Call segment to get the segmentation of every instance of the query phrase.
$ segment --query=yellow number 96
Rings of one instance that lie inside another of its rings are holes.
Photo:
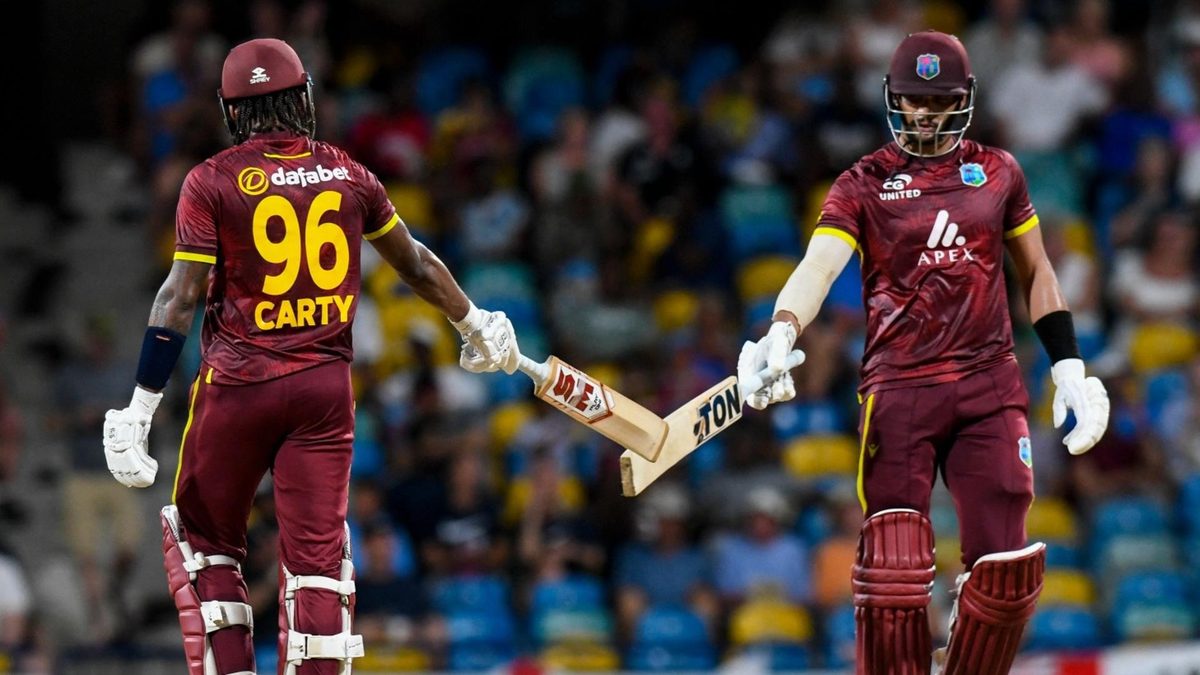
[[[320,222],[325,213],[339,211],[342,195],[335,191],[326,191],[317,195],[309,209],[302,239],[297,211],[287,199],[278,195],[268,196],[259,203],[253,215],[253,239],[260,256],[269,263],[284,264],[283,269],[277,274],[264,276],[263,293],[275,296],[286,294],[295,283],[298,277],[302,259],[307,259],[309,273],[314,283],[323,290],[336,289],[344,280],[349,268],[349,246],[344,231],[336,223]],[[283,239],[272,241],[267,232],[267,227],[272,218],[280,218],[284,227]],[[321,264],[321,250],[326,245],[332,245],[334,252],[333,265],[327,268]]]

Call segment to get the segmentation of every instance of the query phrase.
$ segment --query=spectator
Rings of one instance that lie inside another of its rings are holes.
[[[801,540],[783,529],[792,517],[791,507],[781,491],[762,485],[750,491],[743,502],[744,521],[742,532],[720,536],[715,543],[714,570],[717,590],[726,607],[735,606],[751,595],[761,591],[772,592],[792,602],[802,603],[810,600],[812,591],[808,552]]]
[[[841,491],[833,496],[827,507],[834,522],[834,534],[817,545],[813,560],[813,575],[814,601],[821,609],[828,610],[851,600],[852,594],[849,571],[854,565],[857,553],[858,538],[863,518],[862,508],[853,492]]]
[[[1065,148],[1080,130],[1085,121],[1101,112],[1107,104],[1108,97],[1103,86],[1084,70],[1071,62],[1073,45],[1068,30],[1061,25],[1049,29],[1039,62],[1017,63],[1007,68],[999,77],[994,91],[989,98],[989,110],[997,119],[1005,139],[1005,146],[1014,151],[1051,151]]]
[[[434,536],[422,543],[421,554],[426,567],[432,577],[439,577],[466,574],[483,574],[502,569],[507,559],[508,547],[499,530],[499,504],[489,491],[483,458],[477,446],[460,448],[451,459],[448,469],[444,501],[432,518]]]
[[[991,0],[988,4],[989,11],[986,17],[974,25],[964,36],[964,43],[973,57],[972,67],[978,82],[987,88],[997,83],[1004,68],[1017,64],[1032,66],[1041,50],[1042,35],[1039,29],[1028,17],[1028,9],[1024,0]]]
[[[71,468],[64,485],[64,521],[68,545],[74,556],[84,588],[83,600],[89,620],[90,640],[102,642],[115,638],[131,626],[123,592],[129,584],[141,541],[143,519],[140,502],[141,493],[130,490],[113,480],[109,473],[102,448],[98,444],[105,412],[111,403],[128,395],[130,366],[115,359],[112,329],[107,317],[93,316],[87,322],[81,355],[69,361],[57,373],[55,387],[58,417],[54,424],[64,433],[71,452]],[[109,549],[103,542],[111,542],[112,562],[109,566],[99,557]]]
[[[1133,64],[1127,45],[1112,34],[1110,26],[1110,3],[1106,0],[1077,0],[1072,25],[1073,50],[1071,60],[1091,76],[1111,89],[1127,77]]]
[[[375,519],[362,525],[362,541],[363,557],[356,569],[356,626],[368,644],[381,645],[428,644],[433,637],[424,622],[428,609],[421,587],[412,576],[401,574],[392,563],[403,545],[397,537],[395,531],[386,519]]]
[[[691,510],[688,495],[685,489],[675,484],[665,484],[654,489],[640,498],[637,519],[641,541],[625,545],[618,555],[615,570],[616,608],[621,634],[631,636],[639,616],[650,606],[686,606],[713,626],[719,607],[712,585],[711,569],[704,553],[691,543],[688,522]]]

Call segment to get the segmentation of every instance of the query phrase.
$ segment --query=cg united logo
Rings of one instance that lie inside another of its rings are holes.
[[[916,74],[924,80],[930,80],[936,77],[940,74],[940,57],[935,54],[922,54],[917,57],[916,64]]]
[[[264,170],[256,167],[247,167],[240,172],[237,177],[237,182],[239,189],[248,195],[253,196],[259,195],[266,191],[269,185],[268,177]]]

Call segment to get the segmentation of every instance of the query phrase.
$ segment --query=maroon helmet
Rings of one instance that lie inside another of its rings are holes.
[[[919,134],[906,128],[904,114],[900,108],[898,98],[902,96],[964,96],[964,104],[957,110],[947,112],[947,122],[936,133],[936,142],[945,136],[955,136],[955,141],[946,152],[952,151],[960,142],[972,119],[976,86],[967,51],[957,37],[936,31],[928,30],[908,35],[895,50],[884,84],[885,103],[888,114],[888,122],[894,138],[903,149],[913,152],[900,141],[901,136]]]
[[[292,47],[282,40],[261,37],[241,43],[232,48],[225,59],[222,69],[221,84],[218,95],[227,128],[236,135],[233,123],[228,114],[228,103],[300,87],[306,87],[308,106],[312,106],[312,82],[299,57]]]

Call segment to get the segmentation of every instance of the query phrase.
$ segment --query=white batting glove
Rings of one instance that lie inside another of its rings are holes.
[[[470,372],[476,373],[493,372],[500,369],[509,374],[516,372],[519,355],[515,331],[510,321],[503,312],[492,312],[481,310],[472,303],[465,318],[454,323],[464,340],[460,353],[460,366]]]
[[[748,392],[746,402],[753,408],[761,410],[772,404],[790,400],[795,397],[795,387],[790,371],[785,369],[785,360],[793,348],[796,337],[796,329],[792,323],[776,321],[770,327],[766,335],[757,342],[746,342],[739,355],[738,366],[738,378],[743,383],[760,372],[766,371],[762,387],[756,391]]]
[[[103,442],[108,468],[116,480],[127,487],[145,488],[153,484],[159,463],[148,454],[148,437],[152,417],[163,396],[161,392],[155,393],[136,387],[129,406],[121,410],[108,410],[105,416]]]
[[[1055,363],[1051,368],[1052,380],[1056,387],[1053,403],[1053,421],[1055,428],[1061,427],[1065,420],[1068,408],[1074,412],[1076,424],[1063,441],[1071,455],[1079,455],[1088,451],[1099,441],[1107,429],[1110,407],[1108,395],[1102,382],[1096,377],[1085,377],[1084,362],[1080,359],[1064,359]]]

